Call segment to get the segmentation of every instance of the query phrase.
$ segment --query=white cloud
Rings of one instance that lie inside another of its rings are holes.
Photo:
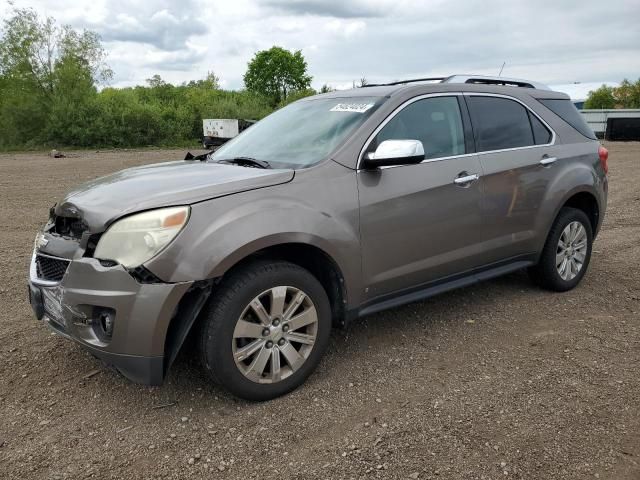
[[[330,32],[341,35],[347,38],[365,30],[366,28],[366,23],[362,20],[345,20],[336,18],[331,20],[327,23],[326,22],[325,28]]]
[[[344,18],[378,17],[388,15],[396,3],[389,0],[259,0],[259,3],[274,10],[299,15],[309,14],[329,17]]]
[[[115,74],[114,85],[141,84],[155,73],[174,83],[205,77],[207,70],[214,70],[226,88],[240,88],[247,64],[256,51],[278,45],[291,50],[301,49],[307,60],[315,88],[324,84],[345,87],[365,76],[372,83],[415,77],[459,73],[496,74],[505,60],[504,75],[528,78],[551,84],[598,83],[638,77],[640,70],[640,32],[636,24],[640,8],[636,0],[612,0],[608,2],[497,0],[490,2],[467,0],[455,4],[442,0],[241,0],[215,2],[200,0],[16,0],[16,7],[34,7],[41,15],[50,15],[77,28],[88,28],[101,33]],[[10,7],[0,2],[0,17],[5,19]]]
[[[142,8],[131,6],[131,3],[123,0],[110,0],[109,6],[113,8],[101,20],[93,22],[87,22],[87,26],[97,31],[107,43],[117,41],[151,45],[166,51],[176,51],[186,48],[187,41],[193,36],[206,35],[209,31],[208,27],[201,19],[199,13],[200,5],[192,0],[185,0],[181,2],[157,1],[147,1]]]

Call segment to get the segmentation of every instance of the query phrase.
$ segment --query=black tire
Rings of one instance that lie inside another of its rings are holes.
[[[537,284],[543,288],[553,291],[562,292],[570,290],[577,286],[585,275],[589,265],[592,249],[593,236],[592,227],[589,219],[583,211],[573,208],[566,207],[561,209],[549,233],[539,260],[539,263],[528,270],[530,278]],[[565,228],[573,222],[579,222],[585,230],[586,234],[586,249],[585,256],[582,266],[575,277],[570,279],[563,279],[560,274],[556,265],[556,256],[558,252],[558,245],[562,234]]]
[[[308,271],[294,264],[282,261],[269,262],[259,261],[245,265],[229,275],[213,293],[203,315],[199,338],[200,356],[203,367],[213,381],[221,385],[240,398],[256,401],[263,401],[275,398],[291,391],[301,385],[316,368],[328,346],[332,322],[330,305],[326,292],[318,280]],[[286,378],[273,383],[259,383],[246,377],[236,364],[233,354],[233,335],[236,324],[251,301],[261,293],[278,286],[292,287],[303,291],[312,302],[317,314],[317,326],[315,342],[303,364]]]

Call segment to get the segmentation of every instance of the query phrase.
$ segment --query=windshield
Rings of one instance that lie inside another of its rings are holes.
[[[322,98],[294,103],[275,112],[252,126],[217,150],[211,157],[212,161],[230,160],[240,157],[249,158],[267,162],[274,168],[304,168],[323,160],[352,132],[366,120],[379,106],[386,99],[377,97],[353,97],[349,98]]]

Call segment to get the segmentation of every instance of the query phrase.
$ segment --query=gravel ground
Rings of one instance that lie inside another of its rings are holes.
[[[0,478],[100,478],[325,479],[332,478],[559,479],[605,478],[619,480],[640,479],[640,242],[640,143],[610,144],[610,198],[605,224],[596,242],[589,272],[578,289],[564,294],[548,293],[533,287],[522,272],[369,317],[333,334],[330,349],[319,369],[302,388],[283,398],[260,404],[237,400],[209,382],[186,354],[181,356],[163,387],[136,386],[107,369],[76,345],[48,332],[33,316],[26,299],[26,273],[35,232],[46,218],[49,206],[74,184],[124,167],[183,157],[184,151],[132,151],[72,152],[67,159],[52,159],[41,153],[0,155],[0,251],[1,255],[0,312]]]

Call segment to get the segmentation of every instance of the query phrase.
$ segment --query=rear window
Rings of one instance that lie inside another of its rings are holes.
[[[597,138],[594,133],[570,100],[556,99],[539,99],[539,102],[548,108],[579,132],[586,137],[594,140]]]
[[[527,111],[521,104],[509,99],[486,96],[473,96],[467,99],[473,127],[476,137],[477,150],[480,152],[522,147],[534,145],[534,139],[531,125]]]

